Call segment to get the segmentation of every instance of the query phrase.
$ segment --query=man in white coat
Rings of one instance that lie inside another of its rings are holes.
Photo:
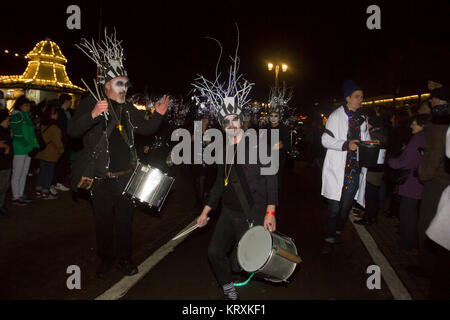
[[[365,177],[367,169],[360,167],[358,159],[358,146],[356,142],[370,140],[367,121],[357,110],[360,108],[363,98],[363,90],[351,80],[346,80],[344,84],[344,95],[347,103],[332,112],[327,121],[325,131],[322,136],[322,145],[327,149],[322,172],[322,188],[321,195],[328,199],[328,208],[326,216],[326,223],[324,240],[325,244],[321,251],[324,255],[333,252],[333,245],[340,242],[340,237],[355,199],[364,206]]]

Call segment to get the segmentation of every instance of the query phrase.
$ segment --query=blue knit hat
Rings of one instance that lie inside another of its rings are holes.
[[[344,83],[344,98],[345,98],[351,95],[354,91],[361,90],[363,90],[352,80],[345,80]]]

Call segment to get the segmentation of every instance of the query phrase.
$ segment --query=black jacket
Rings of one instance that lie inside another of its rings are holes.
[[[253,214],[264,215],[265,211],[267,205],[278,205],[278,185],[277,187],[278,180],[277,175],[261,175],[260,171],[263,166],[260,163],[256,164],[242,164],[241,167],[243,171],[254,202],[254,207]],[[215,183],[209,194],[209,197],[207,201],[207,205],[214,209],[218,206],[224,192],[225,185],[224,184],[225,179],[224,164],[219,164]],[[246,157],[247,163],[249,158],[248,156],[249,146],[246,149]],[[230,184],[226,188],[233,188]]]
[[[83,136],[83,148],[79,153],[91,153],[99,142],[106,129],[107,123],[106,119],[102,115],[92,119],[91,113],[96,103],[96,101],[91,95],[82,100],[76,110],[74,115],[70,120],[68,126],[68,135],[73,138],[77,138]],[[135,132],[144,135],[148,135],[154,133],[158,128],[164,117],[155,112],[154,116],[150,120],[145,120],[142,114],[130,103],[126,103],[123,105],[125,117],[122,121],[124,129],[130,140],[132,152],[135,152],[134,137]],[[108,170],[109,160],[109,153],[107,149],[108,143],[106,142],[101,147],[98,158],[96,159],[94,172],[97,177],[105,177]],[[110,111],[109,122],[114,118]]]
[[[9,154],[5,154],[5,150],[4,148],[0,148],[0,170],[11,169],[12,167],[12,161],[14,153],[13,150],[12,144],[12,140],[9,128],[4,128],[0,126],[0,141],[3,141],[10,147]]]

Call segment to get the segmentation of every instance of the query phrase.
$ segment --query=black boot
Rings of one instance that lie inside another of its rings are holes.
[[[368,219],[362,218],[364,219],[356,220],[352,221],[356,224],[363,225],[370,225],[372,224],[370,220]]]
[[[126,275],[131,276],[138,273],[138,269],[134,263],[129,260],[120,260],[117,264],[118,269],[124,272]]]

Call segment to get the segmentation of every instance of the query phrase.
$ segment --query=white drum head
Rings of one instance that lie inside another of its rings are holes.
[[[241,267],[247,272],[254,272],[262,268],[270,256],[272,248],[272,238],[269,231],[265,230],[263,226],[255,226],[247,231],[243,236],[240,241],[238,245],[238,252],[237,250],[238,261]]]

